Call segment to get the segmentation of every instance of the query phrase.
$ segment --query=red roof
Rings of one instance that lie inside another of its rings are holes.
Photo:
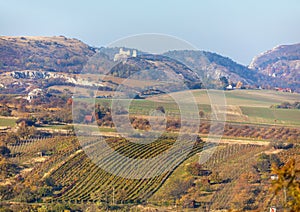
[[[93,118],[93,116],[91,115],[86,115],[84,119],[84,121],[91,122],[92,122]]]

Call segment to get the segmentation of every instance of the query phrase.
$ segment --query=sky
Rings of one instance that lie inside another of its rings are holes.
[[[300,0],[294,0],[195,0],[153,0],[149,1],[137,0],[84,0],[25,0],[0,0],[0,35],[13,36],[54,36],[62,35],[72,38],[76,38],[94,47],[106,46],[118,39],[125,37],[142,33],[157,33],[170,35],[189,42],[200,50],[210,51],[218,53],[244,65],[248,65],[253,57],[278,45],[300,43]]]

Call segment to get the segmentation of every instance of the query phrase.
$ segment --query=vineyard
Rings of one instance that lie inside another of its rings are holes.
[[[49,175],[58,183],[62,185],[65,189],[56,195],[54,199],[56,201],[100,201],[103,196],[108,191],[114,192],[116,202],[126,202],[141,201],[145,200],[154,193],[171,173],[172,172],[168,172],[159,176],[146,179],[133,179],[121,177],[107,172],[103,170],[92,162],[86,155],[84,152],[80,152],[68,160],[61,166]],[[115,151],[127,157],[138,159],[155,157],[170,148],[174,143],[174,138],[165,138],[152,143],[149,145],[142,145],[129,142],[124,139],[118,140],[115,138],[110,138],[108,141]],[[110,160],[106,162],[111,166],[118,168],[123,168],[128,169],[133,168],[124,161],[120,161],[115,158],[109,158]],[[202,146],[199,140],[198,142],[189,154],[192,155],[200,151]],[[175,157],[170,159],[176,160],[178,158]],[[157,167],[162,166],[158,162]],[[170,161],[165,161],[163,162],[167,163]],[[186,151],[183,148],[182,151]]]
[[[282,202],[279,198],[275,198],[270,192],[270,188],[271,184],[270,179],[271,173],[258,171],[256,167],[260,160],[261,155],[265,152],[270,155],[277,154],[268,151],[276,151],[268,146],[262,146],[251,144],[244,145],[238,144],[223,144],[216,147],[212,156],[207,162],[203,164],[203,168],[212,172],[209,176],[192,176],[188,174],[187,167],[194,161],[198,161],[199,157],[192,157],[180,166],[168,179],[161,189],[150,198],[150,202],[161,207],[172,201],[172,188],[179,179],[188,179],[192,177],[194,185],[189,187],[182,195],[178,203],[185,205],[193,201],[199,211],[225,210],[236,209],[237,211],[254,210],[264,211],[273,205],[281,206]],[[297,158],[299,167],[299,146],[291,149],[279,151],[278,156],[282,162],[286,162],[292,157]]]
[[[269,125],[258,125],[240,124],[226,123],[224,127],[222,124],[217,123],[212,124],[206,121],[201,121],[198,132],[202,135],[205,135],[210,133],[218,135],[222,135],[226,137],[244,138],[249,139],[263,140],[284,141],[298,141],[299,139],[300,129],[296,127],[288,127]],[[166,124],[166,130],[170,132],[175,132],[179,130],[181,126],[180,120],[169,119]],[[145,130],[150,128],[149,122],[139,118],[135,118],[132,123],[133,127],[138,129]],[[189,122],[184,125],[193,127],[193,122]]]
[[[266,208],[273,204],[279,204],[280,200],[269,195],[269,188],[268,173],[259,173],[255,168],[261,153],[276,151],[282,162],[286,162],[291,157],[299,157],[299,150],[296,142],[299,138],[299,129],[295,128],[243,125],[226,124],[224,134],[227,139],[234,138],[243,138],[251,142],[249,144],[225,143],[213,147],[213,154],[208,161],[200,166],[210,174],[203,176],[191,176],[185,168],[194,161],[198,161],[203,149],[203,141],[198,137],[191,149],[184,145],[180,146],[168,160],[158,162],[150,168],[163,174],[151,177],[146,176],[151,173],[145,172],[145,177],[140,179],[132,178],[131,174],[136,170],[135,165],[125,158],[141,160],[154,158],[166,152],[171,151],[176,144],[177,135],[175,132],[162,134],[156,141],[147,144],[131,142],[121,137],[104,137],[107,145],[103,147],[101,139],[95,136],[81,137],[63,136],[34,138],[20,141],[16,143],[7,145],[10,151],[10,161],[18,165],[20,170],[18,174],[5,183],[14,185],[21,191],[13,200],[17,202],[24,202],[21,196],[23,191],[29,189],[34,199],[25,201],[49,204],[101,204],[120,205],[129,204],[133,205],[147,202],[155,207],[160,207],[165,204],[174,204],[174,197],[169,193],[177,180],[189,176],[193,183],[177,198],[180,203],[185,206],[184,199],[192,199],[200,210],[210,210],[240,208],[242,204],[250,209]],[[98,155],[100,147],[103,152],[108,152],[109,148],[123,157],[108,156]],[[210,128],[209,123],[203,123],[200,127],[201,135],[205,135]],[[128,177],[121,176],[106,170],[107,166],[120,173],[126,169]],[[259,136],[263,140],[269,140],[272,145],[262,145],[254,142]],[[172,170],[162,171],[165,164],[177,164]],[[50,188],[51,192],[40,193],[39,186],[46,190]],[[293,149],[284,149],[285,147],[289,148],[289,140],[295,145]],[[216,124],[214,131],[218,133],[222,128]],[[188,154],[184,160],[179,155],[183,153]],[[149,164],[144,162],[145,170]]]
[[[300,44],[279,46],[254,58],[249,67],[236,63],[229,58],[205,51],[194,51],[190,44],[174,37],[156,39],[159,35],[151,34],[141,39],[137,36],[121,39],[103,47],[89,46],[76,39],[70,39],[63,36],[48,37],[40,36],[0,36],[0,212],[21,211],[27,212],[139,211],[143,212],[204,211],[275,211],[300,211],[300,90],[299,86]],[[156,5],[156,12],[144,6],[145,12],[139,10],[137,2],[132,6],[127,2],[122,10],[135,9],[135,13],[108,10],[116,8],[102,3],[102,10],[89,4],[81,5],[69,3],[66,11],[63,4],[37,4],[32,6],[27,3],[4,5],[3,17],[8,15],[15,24],[5,24],[3,33],[11,28],[16,28],[19,34],[25,29],[30,32],[30,21],[35,20],[39,24],[56,19],[57,23],[45,25],[41,28],[53,27],[74,31],[62,26],[70,20],[76,27],[85,23],[82,19],[90,13],[90,24],[108,22],[105,26],[123,30],[129,26],[128,19],[139,24],[149,12],[152,22],[158,19],[162,4]],[[286,6],[273,11],[268,3],[258,8],[264,9],[265,21],[275,20],[266,11],[277,17],[279,25],[289,19],[283,18]],[[231,21],[243,21],[230,18],[228,8],[219,11],[214,4],[214,14],[225,15],[222,28],[227,29]],[[199,14],[205,17],[209,12],[191,13],[200,9],[189,9],[195,23]],[[186,26],[191,25],[182,6],[180,11]],[[124,24],[121,28],[109,24],[109,20]],[[244,10],[251,15],[251,8],[245,8],[232,13],[240,14]],[[46,13],[55,9],[57,12],[45,20]],[[152,54],[150,50],[167,51],[161,55]],[[176,26],[176,20],[163,13],[166,18]],[[100,15],[115,14],[102,20]],[[197,28],[210,27],[213,21]],[[179,5],[164,3],[170,8]],[[74,19],[70,16],[70,12],[79,16]],[[43,15],[39,21],[32,16]],[[27,23],[22,27],[15,27],[22,22]],[[92,41],[98,37],[94,35],[88,40]],[[12,8],[16,10],[10,14],[8,10]],[[263,20],[255,15],[254,20]],[[122,20],[116,18],[118,13]],[[153,45],[158,40],[158,46]]]
[[[213,160],[212,166],[213,170],[217,170],[221,173],[223,173],[226,178],[230,179],[230,183],[225,183],[218,186],[217,191],[210,200],[209,209],[230,209],[231,207],[230,203],[234,199],[234,195],[240,191],[234,187],[239,182],[241,175],[248,172],[256,161],[257,159],[257,154],[267,149],[265,147],[261,147],[252,145],[242,146],[236,147],[235,145],[232,147],[228,146],[225,150],[221,151],[223,154],[217,153],[212,158],[212,162]],[[224,163],[234,164],[231,169],[227,170],[224,174]],[[215,163],[215,158],[220,158],[219,154],[223,160],[221,163]],[[224,153],[229,156],[224,157]]]
[[[106,198],[116,203],[133,202],[139,202],[144,201],[154,193],[164,182],[166,178],[171,175],[172,170],[164,173],[155,177],[140,179],[132,179],[115,175],[104,170],[93,162],[81,148],[78,142],[75,138],[45,138],[28,140],[20,143],[17,145],[11,146],[12,160],[33,167],[28,171],[21,174],[29,186],[41,184],[46,179],[52,179],[60,189],[55,191],[51,197],[46,201],[57,202],[70,202],[74,203],[81,202],[95,202],[104,201]],[[175,143],[176,137],[172,136],[162,136],[162,138],[150,144],[143,144],[133,143],[121,138],[107,138],[106,141],[116,152],[130,158],[141,159],[153,158],[170,149]],[[199,138],[192,149],[183,147],[179,150],[183,152],[187,151],[188,157],[190,157],[201,151],[203,142]],[[120,161],[115,158],[109,158],[108,165],[113,167],[127,169],[134,169],[130,164],[126,164],[126,161]],[[97,138],[85,138],[86,143],[81,143],[84,149],[98,143]],[[180,157],[172,157],[167,161],[161,161],[165,163],[180,163]],[[158,169],[163,165],[158,162],[156,165]],[[97,149],[95,148],[95,154],[97,154]]]
[[[298,128],[292,128],[275,126],[263,125],[259,126],[255,125],[233,124],[226,124],[224,130],[223,136],[236,137],[246,138],[251,139],[265,140],[282,141],[298,141],[299,139],[300,129]],[[202,134],[206,134],[211,131],[210,130],[210,124],[208,123],[202,123],[199,129],[199,133]],[[222,126],[217,127],[219,126],[216,125],[216,129],[212,129],[216,134],[220,134],[223,130]]]

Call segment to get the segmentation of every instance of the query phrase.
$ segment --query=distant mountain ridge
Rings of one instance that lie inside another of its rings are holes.
[[[95,54],[95,49],[76,39],[72,39],[61,36],[49,37],[27,36],[22,37],[8,36],[0,36],[0,70],[10,71],[27,70],[42,70],[58,72],[74,73],[78,73],[82,70],[83,66],[87,61],[89,57]]]
[[[164,54],[178,60],[178,61],[182,62],[191,68],[202,77],[202,80],[207,82],[207,84],[216,83],[221,77],[225,77],[232,82],[236,82],[240,81],[247,85],[253,85],[258,84],[264,81],[266,77],[252,70],[247,67],[242,65],[235,62],[229,58],[213,53],[205,51],[195,51],[186,50],[182,51],[171,51]]]
[[[275,79],[279,82],[282,82],[283,85],[288,86],[299,89],[300,85],[300,43],[296,44],[288,45],[280,45],[257,56],[253,59],[249,66],[250,69],[257,70],[258,72],[271,77]]]
[[[299,92],[300,90],[299,80],[300,68],[300,44],[279,46],[260,55],[256,56],[248,67],[237,63],[229,58],[213,53],[205,51],[176,50],[167,52],[158,56],[145,53],[137,49],[137,57],[130,57],[125,61],[110,70],[105,70],[115,63],[113,56],[119,52],[119,48],[94,48],[76,39],[72,39],[61,36],[49,37],[28,37],[0,36],[0,74],[8,72],[29,70],[34,71],[59,72],[71,75],[85,72],[83,68],[92,56],[99,52],[103,53],[101,67],[93,67],[93,73],[109,73],[114,76],[126,78],[130,72],[139,69],[153,69],[164,70],[164,75],[173,71],[186,82],[194,84],[198,83],[210,88],[222,88],[220,78],[226,78],[229,83],[236,83],[240,82],[251,87],[290,87]],[[124,51],[134,51],[124,47]],[[55,85],[55,79],[50,83]],[[78,82],[78,80],[68,80],[71,81]]]

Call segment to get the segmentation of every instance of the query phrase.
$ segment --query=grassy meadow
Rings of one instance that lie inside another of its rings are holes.
[[[16,122],[16,119],[9,118],[3,117],[1,117],[0,120],[0,127],[11,127],[15,126]]]
[[[221,98],[224,93],[226,100],[226,107],[217,112],[226,113],[226,120],[229,122],[249,123],[256,124],[294,125],[300,125],[300,110],[292,109],[279,109],[271,108],[272,105],[276,105],[285,102],[291,102],[300,101],[300,94],[279,92],[266,90],[236,90],[232,91],[214,91],[210,98]],[[147,116],[148,115],[159,106],[163,106],[165,109],[168,115],[176,117],[180,116],[179,106],[174,99],[178,99],[186,105],[197,103],[199,111],[203,111],[205,115],[203,119],[210,119],[211,108],[209,96],[206,90],[192,90],[188,91],[195,97],[191,99],[185,92],[187,91],[172,93],[172,97],[166,94],[150,97],[146,99],[135,99],[131,101],[129,110],[130,114],[143,115]],[[96,99],[96,103],[106,103],[110,104],[112,100],[110,99]],[[86,101],[90,102],[94,100],[90,99],[84,99],[81,101]],[[127,100],[117,100],[120,101],[129,101]],[[188,111],[184,111],[187,115]]]

